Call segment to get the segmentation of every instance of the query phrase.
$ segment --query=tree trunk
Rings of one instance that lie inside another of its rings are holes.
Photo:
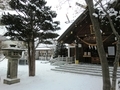
[[[31,54],[32,62],[32,76],[35,76],[35,48],[34,41],[34,37],[31,43],[32,43],[31,49],[32,51],[31,50],[32,56]]]
[[[107,15],[107,17],[110,23],[110,25],[112,29],[113,33],[116,37],[117,39],[117,43],[116,48],[117,46],[116,50],[116,54],[114,64],[113,70],[112,81],[111,90],[116,90],[116,84],[117,70],[118,64],[120,56],[119,54],[120,50],[120,36],[116,30],[113,24],[112,20],[107,12],[108,11],[106,11],[103,9],[106,13]]]
[[[102,69],[103,83],[103,90],[110,90],[111,84],[110,83],[109,68],[106,56],[106,52],[105,54],[103,43],[102,40],[102,36],[101,35],[99,23],[97,18],[93,16],[93,13],[95,13],[95,11],[93,7],[94,7],[93,4],[93,0],[85,0],[88,6],[90,16],[95,32],[97,47],[98,51],[101,63]]]
[[[28,57],[29,61],[29,76],[35,76],[35,53],[34,42],[33,41],[29,41],[28,48],[28,55],[29,59]]]
[[[34,23],[33,25],[35,18],[33,11],[31,11],[31,37],[29,37],[30,41],[29,39],[30,49],[29,47],[30,51],[30,52],[29,56],[30,54],[29,58],[30,56],[29,60],[30,58],[29,63],[29,76],[35,76],[35,51],[34,38],[35,38],[34,35],[34,27],[33,29],[34,25]]]
[[[110,25],[114,35],[115,35],[117,39],[117,43],[116,48],[117,46],[116,50],[116,54],[114,63],[113,70],[112,81],[111,90],[116,90],[116,84],[117,70],[118,64],[120,56],[119,54],[120,50],[120,36],[116,30],[113,24],[112,20],[109,15],[108,13],[104,8],[102,4],[101,5],[101,6],[104,11],[105,12],[110,23]],[[117,0],[117,2],[118,2],[118,1]]]
[[[31,58],[30,55],[31,57],[30,48],[30,42],[28,40],[28,61],[29,73],[29,77],[30,75],[30,70],[31,62]]]
[[[113,70],[112,81],[111,90],[116,90],[116,81],[117,73],[117,69],[119,61],[120,55],[119,56],[120,50],[120,38],[118,38],[118,41],[116,47],[117,47],[116,52],[116,54],[114,64]]]

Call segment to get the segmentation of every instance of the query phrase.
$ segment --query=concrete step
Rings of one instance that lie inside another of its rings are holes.
[[[100,65],[94,65],[90,64],[86,65],[87,64],[80,64],[82,65],[78,64],[79,65],[75,64],[71,64],[67,65],[62,65],[58,67],[55,68],[73,68],[80,69],[78,68],[82,69],[80,68],[85,69],[87,69],[90,70],[88,69],[93,70],[102,70]],[[110,66],[109,69],[111,71],[113,71],[113,67]],[[120,72],[120,68],[119,66],[117,71]]]
[[[84,74],[96,76],[102,76],[102,70],[100,65],[91,65],[93,64],[89,65],[84,64],[78,65],[74,64],[71,64],[67,65],[62,65],[58,67],[54,68],[56,69],[51,69],[55,71],[60,71],[74,73],[80,74]],[[110,76],[112,76],[113,67],[109,67],[110,72]],[[117,75],[117,77],[120,77],[120,68],[118,68]]]

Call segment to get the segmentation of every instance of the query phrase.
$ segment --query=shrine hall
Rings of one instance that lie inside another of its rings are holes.
[[[87,8],[74,22],[70,25],[62,35],[58,38],[58,42],[63,43],[69,44],[68,49],[68,57],[73,57],[75,58],[75,62],[76,64],[81,63],[85,63],[100,64],[100,61],[97,49],[96,40],[96,39],[93,28],[89,14],[89,12]],[[101,33],[103,41],[104,47],[106,54],[107,59],[109,64],[112,65],[114,61],[116,46],[115,41],[116,43],[116,39],[114,35],[111,30],[107,27],[101,29]],[[71,48],[73,46],[76,48]]]

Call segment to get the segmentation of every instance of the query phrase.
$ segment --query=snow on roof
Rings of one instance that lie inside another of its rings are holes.
[[[42,47],[44,48],[36,48],[36,50],[52,50],[52,48],[48,48]]]
[[[40,45],[36,48],[55,48],[55,44],[41,44],[43,43],[39,44]]]

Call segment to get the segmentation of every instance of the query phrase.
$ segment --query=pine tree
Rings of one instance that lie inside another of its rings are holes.
[[[9,3],[10,7],[17,12],[15,13],[17,14],[12,14],[8,13],[3,15],[2,18],[1,22],[6,25],[7,31],[5,34],[5,36],[10,36],[12,40],[13,39],[25,41],[28,45],[28,51],[29,69],[29,76],[35,76],[35,42],[36,40],[38,44],[37,45],[40,43],[46,43],[51,44],[53,43],[49,40],[55,38],[59,35],[54,31],[61,29],[57,26],[60,24],[59,21],[53,21],[53,17],[54,19],[57,15],[56,12],[51,10],[51,7],[47,6],[46,5],[47,2],[44,0],[11,0]]]
[[[61,56],[66,57],[67,55],[67,50],[66,45],[62,43],[58,43],[56,46],[56,49],[54,53],[54,58],[59,57],[57,56],[63,57]]]

